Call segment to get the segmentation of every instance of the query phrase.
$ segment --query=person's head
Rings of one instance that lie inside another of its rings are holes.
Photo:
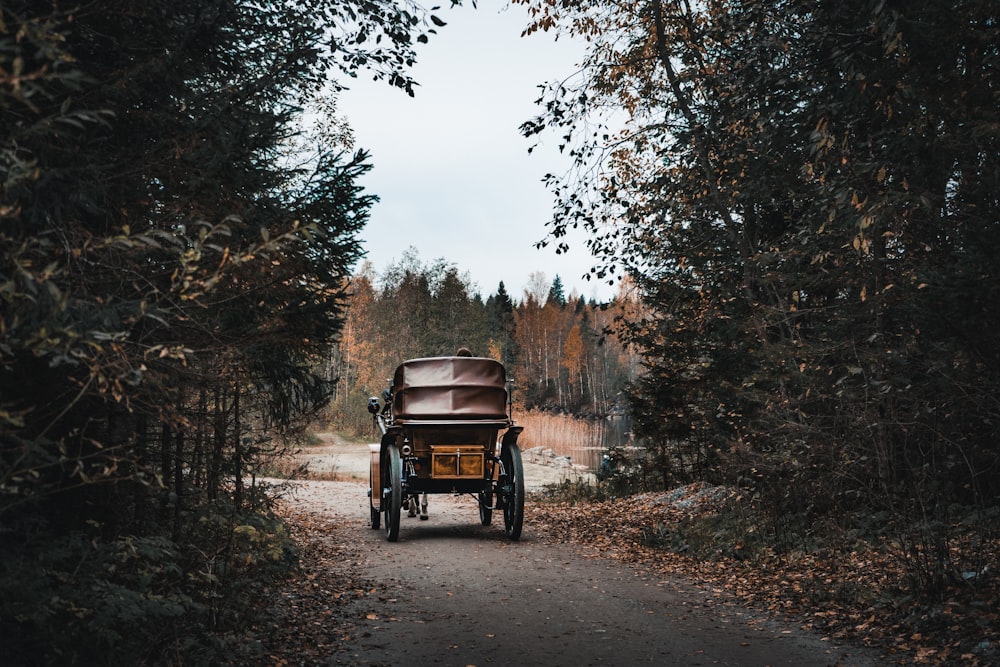
[[[469,357],[474,356],[469,348],[463,346],[458,349],[456,356],[465,357]]]

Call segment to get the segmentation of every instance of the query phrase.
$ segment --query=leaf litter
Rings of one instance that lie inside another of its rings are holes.
[[[669,491],[598,501],[576,502],[553,500],[533,493],[525,507],[525,523],[536,541],[577,545],[590,556],[617,559],[663,578],[683,578],[706,590],[722,604],[743,605],[796,621],[803,630],[821,633],[825,638],[878,648],[887,655],[887,664],[958,665],[977,667],[1000,664],[1000,587],[995,576],[983,579],[975,589],[957,584],[943,601],[932,604],[906,596],[903,563],[885,544],[854,545],[848,550],[818,548],[809,552],[780,552],[770,549],[741,550],[741,545],[720,539],[708,557],[704,548],[689,550],[683,530],[720,514],[735,497],[735,491],[726,487],[695,484]],[[249,633],[258,639],[260,665],[329,664],[351,649],[351,642],[366,633],[391,595],[380,595],[380,584],[365,577],[361,548],[342,537],[355,522],[341,517],[297,509],[292,502],[282,512],[299,550],[299,565],[275,599],[262,606],[262,621]]]

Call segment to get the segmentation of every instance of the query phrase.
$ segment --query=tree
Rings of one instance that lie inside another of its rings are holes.
[[[838,515],[858,502],[895,512],[914,525],[948,525],[942,509],[952,503],[978,508],[997,506],[997,456],[981,426],[994,420],[995,406],[971,396],[993,396],[997,385],[996,340],[963,332],[994,332],[996,276],[988,267],[997,256],[997,182],[996,106],[988,101],[995,87],[998,19],[992,4],[976,1],[954,8],[934,3],[783,1],[759,3],[652,0],[629,5],[529,3],[536,20],[528,30],[562,30],[589,40],[581,78],[550,87],[541,114],[522,128],[527,135],[555,129],[575,164],[568,179],[548,179],[558,202],[550,233],[557,240],[575,225],[588,229],[599,278],[624,270],[634,278],[651,313],[627,324],[632,343],[642,351],[648,372],[634,392],[635,407],[650,440],[671,443],[660,463],[664,479],[694,472],[753,486],[782,520]],[[926,537],[940,552],[925,563],[947,561],[947,534]],[[939,566],[922,576],[925,590],[938,591],[945,575]],[[605,110],[618,110],[618,129],[593,128]],[[964,324],[944,331],[942,311]],[[906,503],[921,497],[919,511]]]
[[[446,271],[434,295],[431,317],[427,323],[427,329],[432,342],[428,348],[432,354],[445,355],[454,354],[459,347],[467,347],[479,355],[485,354],[488,344],[484,305],[477,295],[470,294],[469,280],[461,277],[455,267],[449,267]]]
[[[518,351],[516,343],[516,329],[514,317],[514,304],[506,290],[504,282],[500,281],[496,293],[488,298],[485,305],[487,310],[488,326],[493,344],[500,350],[500,361],[508,367],[514,367],[518,356]]]
[[[560,364],[567,370],[570,394],[572,397],[574,381],[577,388],[576,396],[582,398],[585,389],[584,358],[584,344],[580,326],[577,322],[570,328],[563,346],[563,353]]]
[[[324,361],[342,326],[348,272],[362,252],[356,236],[373,201],[356,184],[368,167],[364,153],[344,154],[340,145],[298,156],[288,154],[302,102],[312,97],[331,76],[365,66],[406,90],[413,40],[427,39],[429,19],[419,7],[394,3],[248,3],[241,0],[54,3],[12,1],[0,6],[0,299],[0,528],[6,539],[0,562],[0,630],[13,663],[155,662],[190,651],[211,662],[206,634],[235,621],[241,604],[240,577],[274,567],[265,552],[281,554],[281,536],[257,488],[246,484],[325,402],[331,388]]]
[[[331,353],[329,363],[343,367],[348,357],[352,358],[353,371],[348,390],[338,394],[331,407],[332,426],[359,435],[369,435],[371,430],[369,417],[363,406],[368,397],[380,395],[397,365],[408,358],[454,354],[461,347],[468,347],[477,355],[488,356],[491,352],[490,309],[472,289],[469,277],[459,273],[455,266],[441,257],[427,265],[421,261],[416,250],[411,248],[401,260],[388,266],[381,277],[374,277],[368,264],[352,281],[356,295],[352,300],[347,319],[350,337],[345,337]],[[373,289],[372,281],[380,286]]]
[[[561,278],[557,274],[553,280],[548,294],[547,301],[551,302],[560,307],[564,307],[567,303]]]
[[[544,306],[547,301],[552,285],[547,278],[543,271],[534,271],[529,274],[529,280],[528,285],[524,288],[524,292],[523,296],[526,301],[530,299],[540,306]]]

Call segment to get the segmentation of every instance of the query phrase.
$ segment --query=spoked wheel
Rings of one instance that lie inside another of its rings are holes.
[[[379,509],[376,509],[373,505],[370,508],[370,514],[371,528],[375,530],[379,529],[380,525],[381,513]]]
[[[501,455],[501,462],[504,470],[499,491],[502,496],[505,530],[507,537],[512,540],[519,540],[523,525],[523,510],[525,497],[523,464],[519,447],[515,444],[511,444],[502,448]]]
[[[478,494],[480,519],[483,526],[490,526],[492,521],[493,507],[493,496],[492,487],[487,491],[481,492]]]
[[[391,490],[387,498],[384,494],[381,501],[384,512],[384,525],[387,537],[390,542],[398,541],[402,498],[402,462],[397,445],[387,445],[386,450],[386,456],[387,460],[382,463],[383,479],[382,488]]]

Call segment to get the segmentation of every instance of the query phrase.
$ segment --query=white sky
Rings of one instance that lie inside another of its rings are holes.
[[[533,244],[545,237],[554,199],[540,180],[548,172],[561,173],[569,167],[569,158],[555,151],[556,136],[541,137],[547,143],[528,155],[528,148],[537,140],[521,137],[517,128],[537,113],[538,84],[572,75],[583,46],[542,33],[520,38],[528,16],[521,5],[503,9],[503,1],[482,0],[476,10],[470,5],[435,13],[448,23],[426,44],[418,45],[417,63],[412,73],[419,85],[415,97],[361,74],[340,97],[337,110],[354,128],[356,147],[370,150],[373,170],[361,181],[367,192],[380,196],[363,235],[368,258],[380,274],[388,264],[398,261],[412,245],[425,265],[441,257],[469,276],[484,298],[495,292],[501,279],[512,298],[520,300],[532,272],[542,271],[549,282],[558,274],[568,297],[574,289],[589,299],[610,300],[616,288],[582,277],[593,263],[580,235],[569,238],[570,252],[557,256],[554,244],[537,250]]]

